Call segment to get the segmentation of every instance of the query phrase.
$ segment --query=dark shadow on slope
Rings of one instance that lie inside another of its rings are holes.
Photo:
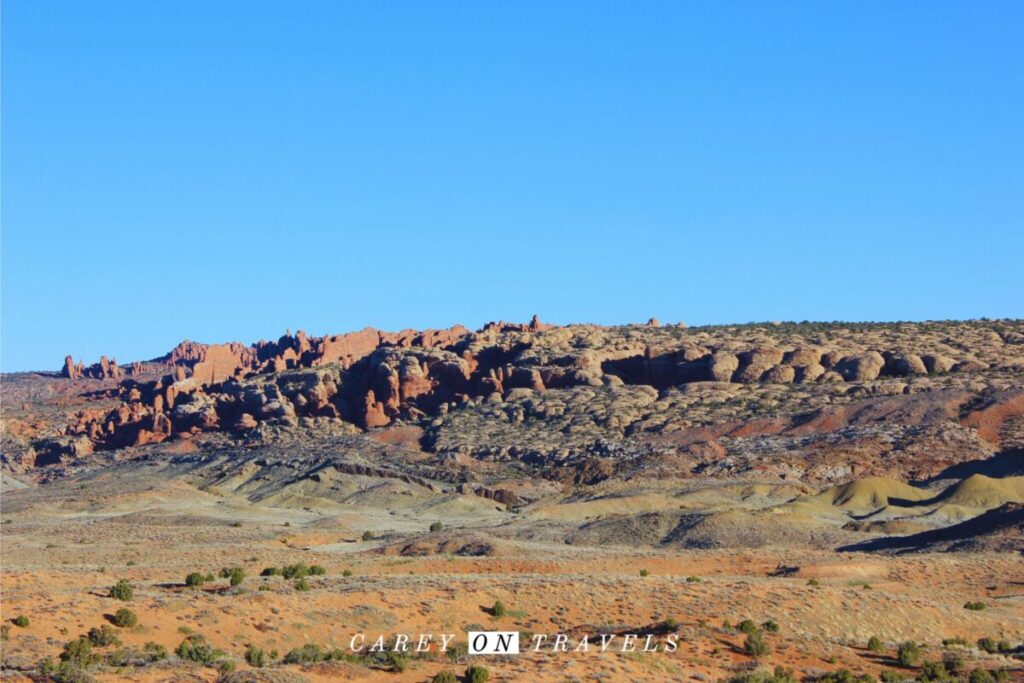
[[[1002,451],[987,459],[962,462],[947,468],[938,474],[926,480],[911,483],[918,486],[927,485],[935,481],[953,479],[964,479],[974,474],[980,474],[991,477],[998,478],[1024,475],[1024,449],[1014,448]]]
[[[837,551],[860,551],[865,552],[882,551],[911,552],[928,550],[957,551],[976,551],[1017,552],[1024,554],[1024,505],[1008,503],[972,519],[947,527],[900,537],[879,538],[839,547]]]

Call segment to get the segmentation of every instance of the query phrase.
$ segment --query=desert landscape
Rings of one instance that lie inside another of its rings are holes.
[[[162,357],[123,365],[106,357],[89,366],[68,355],[60,372],[3,375],[2,523],[3,678],[14,681],[738,681],[1024,681],[1024,322],[1016,320],[878,324],[773,323],[702,327],[657,322],[617,327],[547,325],[535,317],[530,323],[389,333],[371,329],[317,338],[299,332],[251,345],[183,342]],[[520,655],[468,655],[469,631],[518,631]]]

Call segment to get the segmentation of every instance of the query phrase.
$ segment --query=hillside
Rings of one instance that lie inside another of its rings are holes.
[[[1024,503],[1024,322],[990,321],[872,324],[790,323],[691,328],[681,325],[554,326],[531,322],[392,333],[370,330],[324,337],[287,334],[273,342],[214,344],[183,342],[160,358],[120,365],[106,358],[90,366],[68,357],[62,371],[2,376],[2,474],[5,613],[29,615],[30,627],[6,627],[3,674],[13,680],[44,680],[45,657],[58,657],[69,639],[113,621],[110,585],[121,577],[133,583],[140,626],[117,631],[123,645],[82,664],[103,680],[424,681],[467,660],[437,651],[397,660],[357,656],[344,650],[354,632],[450,631],[458,636],[487,627],[580,638],[599,633],[677,635],[681,646],[672,655],[630,652],[553,660],[551,652],[485,660],[500,680],[543,680],[556,661],[568,680],[726,680],[757,665],[792,667],[803,681],[845,668],[874,676],[893,671],[900,642],[919,641],[933,662],[951,641],[971,667],[1024,675],[1024,604],[1020,595],[1021,507]],[[175,654],[153,659],[160,647],[170,653],[199,633],[219,651],[216,670]],[[740,622],[760,623],[771,653],[751,656]],[[303,583],[280,575],[298,561],[321,568]],[[252,646],[265,650],[266,668],[245,660]],[[328,655],[312,662],[301,659],[312,641]],[[881,639],[880,652],[865,648],[870,637]],[[495,600],[510,605],[505,615],[494,613]]]

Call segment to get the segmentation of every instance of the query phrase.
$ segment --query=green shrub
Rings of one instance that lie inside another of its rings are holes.
[[[430,532],[435,533],[439,532],[443,530],[444,526],[441,522],[436,521],[431,524],[429,528]]]
[[[288,664],[298,664],[307,665],[325,661],[330,658],[330,653],[323,652],[317,644],[308,644],[298,648],[294,649],[290,651],[284,656],[283,663]]]
[[[988,670],[981,668],[976,668],[970,672],[968,679],[968,683],[996,683],[996,679]]]
[[[491,609],[491,614],[495,617],[504,617],[507,613],[506,607],[501,600],[496,600]]]
[[[640,578],[641,577],[645,577],[649,576],[649,572],[650,573],[648,569],[644,568],[639,571]]]
[[[457,679],[456,675],[452,672],[448,671],[438,672],[431,680],[431,683],[457,683]]]
[[[813,578],[808,580],[807,585],[815,587],[822,585],[818,579]]]
[[[468,656],[468,645],[464,643],[453,642],[448,647],[445,653],[446,658],[450,661],[456,663],[462,663]]]
[[[758,658],[766,655],[770,653],[770,648],[765,640],[761,631],[755,631],[748,634],[744,644],[744,653],[751,657]]]
[[[123,628],[127,628],[135,626],[138,620],[135,612],[126,608],[121,608],[114,614],[113,619],[114,625]]]
[[[57,670],[57,664],[50,655],[41,659],[37,665],[38,672],[44,676],[52,676]]]
[[[266,567],[261,571],[260,576],[263,577],[278,576],[282,574],[281,568],[273,567]]]
[[[371,541],[375,539],[375,536],[372,531],[366,530],[362,535],[362,541]]]
[[[778,632],[780,628],[777,622],[773,620],[769,619],[762,624],[762,629],[767,632],[771,632],[774,633]]]
[[[230,586],[237,586],[241,584],[245,577],[244,569],[240,567],[236,567],[231,569],[228,577]]]
[[[281,574],[284,578],[289,580],[294,579],[300,579],[310,575],[310,567],[304,563],[300,562],[295,564],[287,565],[282,568]]]
[[[326,574],[326,570],[323,566],[319,565],[311,565],[309,568],[309,574],[315,576],[321,576]]]
[[[919,659],[921,654],[919,646],[913,641],[907,641],[900,644],[897,651],[897,660],[901,666],[907,667],[911,667],[915,665]]]
[[[952,680],[948,672],[942,662],[934,661],[928,661],[923,664],[918,680],[924,683],[944,683]]]
[[[23,615],[19,615],[12,620],[13,624],[21,628],[27,628],[30,624],[29,618]]]
[[[964,604],[964,608],[968,610],[975,611],[981,611],[986,609],[985,603],[978,601],[969,601]]]
[[[264,667],[266,663],[266,657],[263,649],[255,647],[254,645],[249,644],[245,652],[245,661],[251,666],[258,668]]]
[[[198,572],[192,572],[187,575],[185,579],[185,585],[191,587],[197,587],[202,585],[206,581],[205,577],[202,573]]]
[[[131,601],[134,596],[133,586],[125,579],[120,579],[110,590],[109,597],[123,601]]]
[[[114,667],[125,667],[130,664],[133,653],[132,651],[125,647],[120,647],[110,652],[105,656],[104,661],[106,665]]]
[[[701,583],[702,579],[700,577],[694,576],[688,576],[686,579],[686,583]]]
[[[875,683],[875,679],[867,674],[854,675],[849,669],[843,668],[836,671],[830,672],[814,679],[816,683]]]
[[[309,591],[310,589],[310,585],[306,578],[301,578],[295,581],[294,586],[295,590],[302,592]]]
[[[343,570],[342,575],[344,577],[351,577],[353,574],[352,570],[348,569],[344,569],[346,570]]]
[[[193,634],[186,637],[175,650],[176,654],[182,659],[208,665],[213,663],[223,657],[224,653],[215,649],[207,643],[204,637],[199,634]]]
[[[676,631],[679,627],[679,622],[675,619],[670,617],[664,620],[663,623],[664,628],[669,631]]]
[[[746,634],[750,634],[756,632],[758,629],[756,624],[751,620],[749,619],[745,619],[739,623],[737,627],[739,631]]]
[[[773,671],[756,671],[743,673],[728,679],[727,683],[796,683],[793,670],[776,665]]]
[[[943,653],[942,658],[942,664],[949,673],[954,675],[960,673],[963,668],[964,660],[961,652],[954,650],[950,650]]]
[[[145,644],[141,650],[126,647],[122,647],[107,654],[104,662],[109,666],[117,667],[136,666],[141,666],[163,660],[167,658],[167,651],[165,647],[151,641]]]
[[[70,662],[65,661],[60,663],[50,675],[50,679],[55,683],[94,683],[95,679],[85,670]]]
[[[872,652],[877,653],[881,653],[884,649],[882,641],[876,636],[872,636],[867,643],[867,649]]]
[[[88,631],[87,636],[88,640],[93,646],[102,647],[114,645],[119,645],[120,641],[114,629],[105,624],[101,626],[92,628]]]
[[[89,639],[83,636],[79,636],[78,638],[65,644],[60,655],[61,661],[82,669],[86,669],[98,660],[98,656],[92,652],[92,644]]]
[[[385,659],[387,668],[394,672],[402,672],[407,668],[408,657],[405,653],[401,652],[390,651],[386,653]]]
[[[891,670],[883,670],[880,675],[880,680],[884,683],[902,683],[906,680],[906,676],[899,672]]]
[[[467,668],[464,677],[465,683],[486,683],[489,678],[489,670],[485,667],[476,665],[472,665]]]
[[[983,637],[977,641],[978,648],[989,654],[994,654],[999,651],[997,642],[993,639],[989,637]]]
[[[148,641],[143,647],[143,652],[145,653],[154,661],[166,659],[168,655],[166,647],[161,644],[152,641]]]

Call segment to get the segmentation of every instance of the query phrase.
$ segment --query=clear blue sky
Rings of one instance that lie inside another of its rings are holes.
[[[5,371],[57,368],[67,352],[93,363],[101,353],[128,360],[158,356],[185,337],[207,342],[275,338],[288,327],[318,334],[375,326],[388,329],[482,323],[494,319],[616,323],[657,318],[694,324],[778,319],[873,320],[1024,316],[1024,42],[1024,2],[1008,2],[257,2],[61,2],[6,0],[3,4],[2,366]]]

